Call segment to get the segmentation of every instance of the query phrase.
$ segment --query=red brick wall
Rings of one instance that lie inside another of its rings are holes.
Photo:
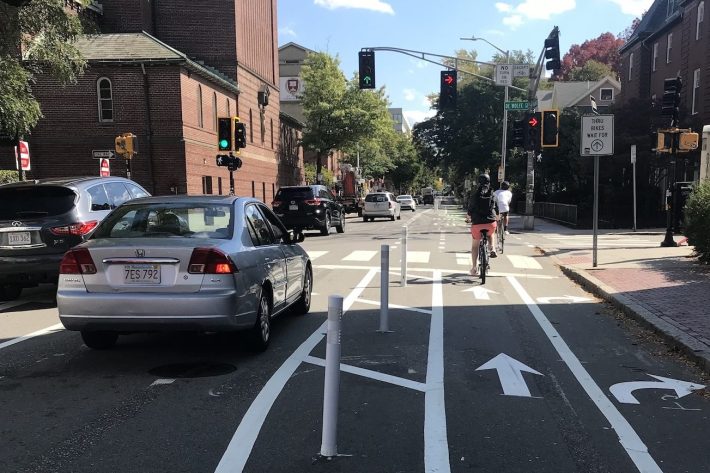
[[[151,0],[110,0],[102,2],[103,14],[98,22],[101,32],[106,33],[114,33],[137,32],[145,31],[153,35],[153,20],[152,15]],[[158,0],[152,0],[154,2]]]
[[[237,3],[236,15],[237,33],[236,39],[237,43],[237,58],[240,66],[247,67],[269,83],[275,85],[278,74],[278,42],[277,35],[276,0],[242,0]]]

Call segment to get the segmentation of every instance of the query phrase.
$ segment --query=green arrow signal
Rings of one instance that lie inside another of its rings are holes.
[[[370,76],[364,76],[363,81],[364,82],[368,85],[370,84],[372,80]]]

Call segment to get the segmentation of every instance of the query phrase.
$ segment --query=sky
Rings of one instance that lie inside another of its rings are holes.
[[[482,41],[461,40],[460,38],[481,37],[503,50],[533,50],[536,57],[541,52],[544,40],[556,24],[560,29],[561,56],[573,45],[595,38],[605,32],[620,33],[649,8],[654,0],[508,0],[504,1],[466,0],[278,0],[278,30],[279,46],[293,42],[315,51],[323,51],[340,58],[342,71],[349,79],[358,69],[357,51],[369,47],[392,47],[452,56],[459,49],[476,49],[479,61],[489,61],[498,51]],[[379,51],[376,55],[376,87],[385,86],[392,107],[402,107],[411,125],[434,114],[425,96],[438,92],[440,67],[399,53]]]

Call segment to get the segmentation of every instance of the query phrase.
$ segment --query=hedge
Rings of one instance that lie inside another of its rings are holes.
[[[695,250],[700,261],[710,265],[710,181],[705,181],[695,187],[689,198],[686,205],[685,213],[686,235],[688,238],[688,243],[695,246]]]

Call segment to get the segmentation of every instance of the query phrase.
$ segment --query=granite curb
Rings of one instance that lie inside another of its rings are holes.
[[[672,347],[684,353],[702,368],[705,372],[710,373],[710,346],[706,344],[659,317],[641,305],[620,293],[582,269],[575,268],[561,263],[557,257],[549,253],[543,248],[536,246],[540,251],[552,258],[566,276],[594,294],[612,304],[626,315],[662,336]]]

